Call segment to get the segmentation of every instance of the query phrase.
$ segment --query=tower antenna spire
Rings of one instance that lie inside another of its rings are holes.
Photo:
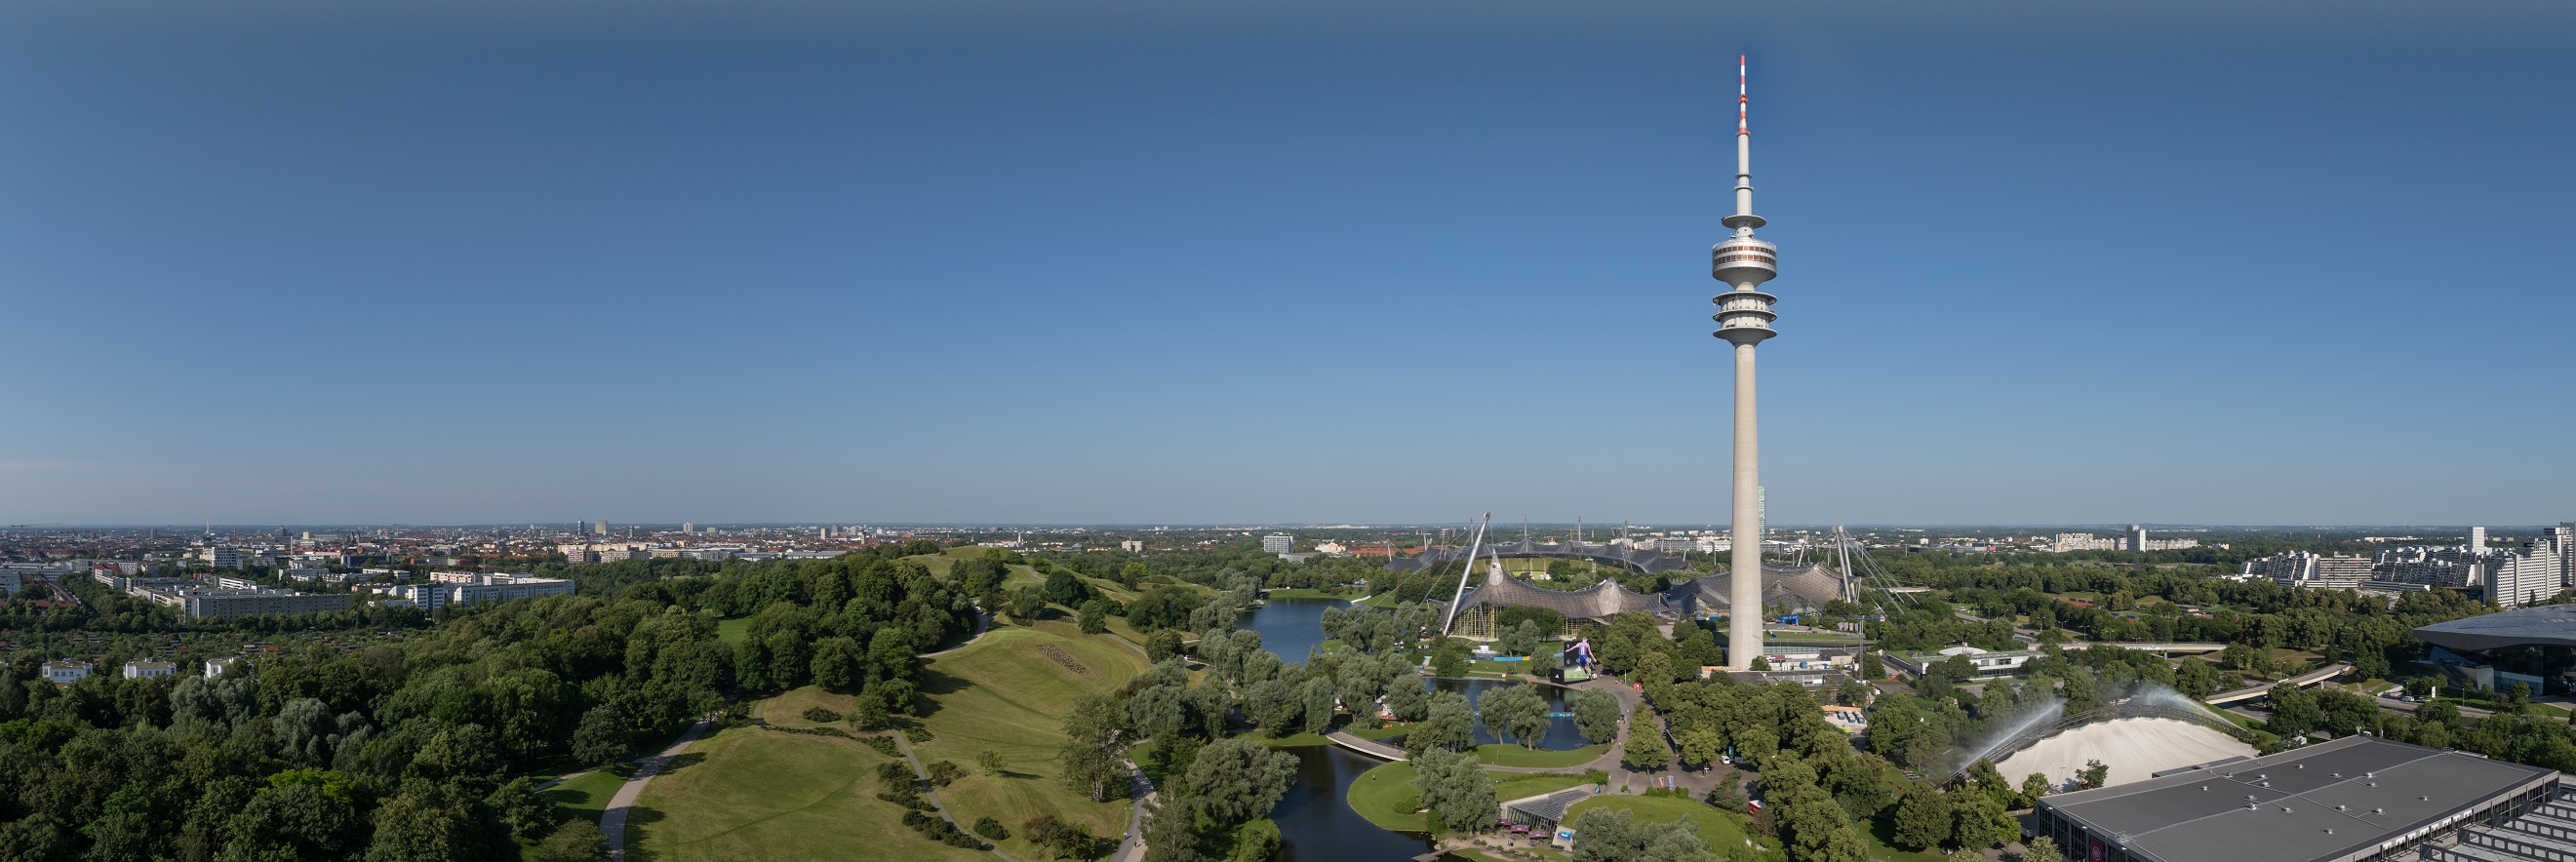
[[[1749,103],[1745,57],[1739,54],[1739,116],[1734,213],[1721,220],[1734,234],[1712,248],[1712,276],[1730,289],[1713,298],[1719,328],[1712,334],[1732,345],[1734,362],[1732,506],[1727,667],[1732,670],[1749,670],[1751,660],[1765,649],[1762,623],[1761,494],[1758,465],[1758,426],[1755,367],[1755,346],[1776,334],[1771,325],[1777,316],[1771,309],[1778,298],[1759,289],[1776,274],[1777,248],[1753,235],[1766,222],[1751,211]]]

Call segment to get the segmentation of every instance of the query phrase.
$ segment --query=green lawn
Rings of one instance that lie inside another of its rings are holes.
[[[1390,592],[1376,595],[1368,598],[1355,601],[1354,604],[1362,606],[1391,609],[1397,606],[1394,595]]]
[[[1579,766],[1599,758],[1610,749],[1607,743],[1597,743],[1570,750],[1560,751],[1527,748],[1516,745],[1499,744],[1478,746],[1472,750],[1481,763],[1494,766],[1533,767],[1546,768]]]
[[[1418,794],[1409,784],[1419,773],[1406,762],[1388,762],[1370,769],[1353,782],[1346,796],[1346,802],[1354,811],[1381,828],[1399,831],[1424,832],[1429,828],[1423,816],[1414,812],[1420,807]]]
[[[717,634],[723,642],[738,646],[742,644],[745,638],[750,617],[739,617],[731,619],[720,620],[717,625]]]
[[[1571,823],[1582,811],[1598,808],[1627,811],[1639,822],[1672,822],[1688,818],[1701,839],[1711,850],[1722,854],[1727,847],[1742,846],[1750,837],[1748,833],[1749,819],[1743,815],[1718,809],[1703,802],[1678,797],[1655,797],[1610,793],[1577,803],[1568,810],[1567,822]],[[1778,848],[1777,840],[1760,839],[1765,850]],[[1922,857],[1907,855],[1900,858],[1908,862]]]
[[[560,784],[541,793],[543,797],[571,815],[597,822],[616,789],[631,775],[632,766],[622,764],[608,769],[599,770]]]
[[[1116,689],[1147,667],[1143,656],[1111,636],[1083,636],[1070,624],[1049,620],[1032,627],[996,627],[974,643],[926,663],[923,689],[936,704],[923,719],[934,738],[913,748],[924,764],[945,759],[966,768],[968,775],[939,792],[950,813],[964,823],[988,815],[1014,826],[1041,813],[1090,827],[1095,836],[1123,835],[1130,807],[1124,799],[1096,804],[1062,787],[1057,781],[1062,719],[1079,695]],[[1017,859],[1043,859],[1046,853],[1017,835],[1000,846]],[[1004,758],[1004,775],[987,777],[975,768],[980,755],[989,750]],[[1057,655],[1072,659],[1079,671],[1058,662]]]
[[[746,727],[723,730],[694,744],[669,770],[652,780],[629,817],[630,858],[654,860],[791,859],[974,860],[990,858],[984,853],[947,847],[900,825],[900,807],[876,799],[875,764],[886,759],[855,741]]]

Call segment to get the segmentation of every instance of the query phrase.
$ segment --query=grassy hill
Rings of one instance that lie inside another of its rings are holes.
[[[923,720],[935,738],[913,747],[924,763],[948,759],[970,773],[939,793],[942,800],[962,823],[990,815],[1017,830],[1022,821],[1042,813],[1090,826],[1094,835],[1117,836],[1126,830],[1129,805],[1123,800],[1095,804],[1059,785],[1058,756],[1062,719],[1079,695],[1116,688],[1148,667],[1142,654],[1107,636],[1084,636],[1068,623],[1049,621],[1034,627],[996,627],[970,646],[929,661],[923,686],[937,705]],[[1020,859],[1046,858],[1045,852],[1014,834],[1001,848]],[[985,751],[997,752],[1005,762],[1004,775],[987,777],[974,767]]]
[[[900,823],[901,807],[876,799],[875,764],[887,759],[853,740],[738,727],[702,739],[648,786],[629,817],[630,859],[663,861],[752,859],[777,860],[874,859],[897,860],[989,860],[988,854],[949,847],[921,836]]]
[[[899,824],[900,807],[876,799],[875,766],[887,759],[855,740],[746,727],[725,730],[698,743],[648,786],[630,820],[630,843],[638,860],[797,859],[969,860],[992,856],[940,845]],[[937,795],[962,825],[988,815],[1006,823],[1016,834],[1000,846],[1019,859],[1044,859],[1047,854],[1016,835],[1026,819],[1043,813],[1090,826],[1094,834],[1115,838],[1127,828],[1127,802],[1093,803],[1059,786],[1055,762],[1062,717],[1079,694],[1115,688],[1146,667],[1142,655],[1114,638],[1081,635],[1069,623],[1047,622],[1037,627],[997,626],[971,645],[925,663],[923,724],[933,739],[913,746],[922,763],[950,760],[969,772]],[[778,727],[812,727],[802,714],[812,705],[848,713],[855,698],[806,686],[760,703],[757,716]],[[975,767],[984,751],[998,752],[1006,762],[1005,774],[986,778]],[[594,788],[582,787],[558,800],[571,807],[588,802]]]

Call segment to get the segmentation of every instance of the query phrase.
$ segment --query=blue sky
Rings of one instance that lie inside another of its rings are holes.
[[[1729,201],[1734,56],[1753,54],[1757,205],[1782,253],[1780,337],[1761,348],[1766,482],[1774,523],[2534,523],[2576,518],[2576,358],[2565,257],[2576,191],[2576,8],[2556,3],[2063,4],[1031,3],[17,4],[0,11],[0,405],[0,520],[8,523],[646,521],[1416,522],[1468,517],[1719,522],[1726,513],[1728,354],[1709,336],[1707,254]]]

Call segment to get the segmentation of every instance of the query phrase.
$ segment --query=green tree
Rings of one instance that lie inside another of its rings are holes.
[[[2029,839],[2021,858],[2022,862],[2064,862],[2064,855],[2051,835],[2039,835]]]
[[[573,818],[564,822],[539,843],[533,854],[536,862],[605,862],[608,858],[605,835],[595,823],[585,818]]]
[[[1285,793],[1295,775],[1297,758],[1250,739],[1236,738],[1213,742],[1199,752],[1180,784],[1180,797],[1190,800],[1196,813],[1218,824],[1231,827],[1267,813]]]
[[[2104,786],[2107,780],[2108,767],[2099,760],[2088,759],[2085,766],[2078,774],[2078,784],[2083,789],[2095,789]]]
[[[1519,741],[1523,745],[1534,748],[1544,737],[1550,725],[1548,715],[1549,707],[1545,699],[1533,686],[1514,685],[1489,689],[1482,695],[1478,704],[1486,727],[1502,739]]]
[[[1615,739],[1622,716],[1620,702],[1617,696],[1609,692],[1595,689],[1585,689],[1568,696],[1568,706],[1573,715],[1579,733],[1591,743],[1604,743]]]
[[[983,775],[990,777],[1002,774],[1005,768],[1004,760],[997,752],[988,750],[981,753],[978,757],[978,764]]]
[[[1877,680],[1886,677],[1883,661],[1877,650],[1871,650],[1863,653],[1859,660],[1859,668],[1862,678],[1868,680]]]
[[[1456,641],[1445,641],[1435,648],[1431,665],[1434,675],[1448,677],[1462,676],[1469,672],[1471,652],[1467,646]]]
[[[1280,736],[1294,732],[1299,719],[1304,713],[1306,705],[1298,686],[1286,680],[1272,679],[1255,684],[1246,691],[1243,706],[1245,714],[1271,736]]]
[[[1109,615],[1109,603],[1104,599],[1094,599],[1081,605],[1078,620],[1079,630],[1086,634],[1102,634],[1108,632],[1107,619]]]
[[[864,681],[867,665],[857,642],[853,638],[836,636],[816,641],[813,657],[810,662],[811,677],[817,685],[836,692],[855,692]]]
[[[1928,785],[1909,784],[1900,796],[1892,818],[1895,845],[1909,850],[1924,851],[1932,849],[1947,841],[1954,832],[1950,798]]]
[[[1327,676],[1319,674],[1305,682],[1301,689],[1302,708],[1306,729],[1310,732],[1320,734],[1329,731],[1334,717],[1336,697],[1332,680]]]
[[[1196,828],[1189,800],[1167,798],[1160,803],[1149,805],[1145,818],[1144,841],[1146,849],[1142,862],[1206,862],[1207,858],[1202,849],[1203,840]]]
[[[2018,808],[2031,808],[2052,789],[2052,784],[2044,773],[2035,772],[2028,775],[2020,785]]]
[[[404,792],[384,803],[375,813],[373,839],[365,851],[365,862],[464,862],[492,858],[508,845],[502,829],[486,816],[480,816],[474,804],[425,781],[406,782]]]
[[[1448,829],[1459,832],[1476,832],[1488,828],[1499,805],[1490,778],[1473,754],[1434,748],[1426,751],[1409,762],[1418,772],[1411,785],[1425,806]]]
[[[2002,803],[1989,794],[1980,792],[1953,794],[1954,832],[1950,838],[1961,847],[1981,848],[2015,840],[2020,836],[2018,821],[2007,813]]]
[[[1652,711],[1642,708],[1630,717],[1630,731],[1623,746],[1621,763],[1630,769],[1639,770],[1660,769],[1670,764],[1673,756],[1660,727],[1660,721]]]
[[[336,793],[319,783],[301,783],[259,791],[228,823],[229,841],[220,862],[264,862],[274,860],[347,858],[363,838],[366,825],[349,797],[344,781]]]
[[[1158,663],[1179,656],[1183,647],[1183,640],[1180,631],[1166,628],[1154,630],[1146,639],[1146,648],[1149,660]]]
[[[1249,821],[1236,828],[1233,835],[1233,850],[1229,857],[1233,862],[1269,862],[1278,852],[1282,843],[1282,836],[1276,822],[1264,817]]]
[[[1422,752],[1435,748],[1456,750],[1473,745],[1474,714],[1465,697],[1455,692],[1439,691],[1430,695],[1425,717],[1406,734],[1405,743],[1408,752],[1417,756]]]

